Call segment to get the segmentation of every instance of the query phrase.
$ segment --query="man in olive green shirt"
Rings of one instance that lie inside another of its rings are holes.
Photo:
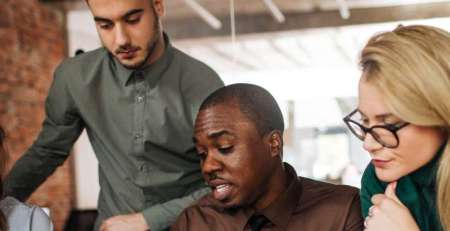
[[[205,65],[171,46],[168,36],[163,33],[160,18],[164,13],[164,0],[87,0],[104,47],[64,61],[57,69],[46,103],[46,117],[37,140],[15,165],[6,180],[6,193],[23,201],[59,166],[65,161],[71,148],[83,129],[86,129],[99,162],[99,178],[101,189],[98,202],[98,215],[95,230],[161,230],[167,228],[182,210],[207,192],[200,172],[199,161],[192,142],[193,124],[200,104],[208,94],[224,85],[216,73]]]

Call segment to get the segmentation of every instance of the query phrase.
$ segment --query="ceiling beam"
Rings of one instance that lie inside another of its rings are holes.
[[[304,13],[293,12],[285,13],[286,21],[282,24],[274,21],[271,16],[265,13],[247,15],[236,13],[236,34],[262,33],[326,27],[334,27],[352,25],[387,22],[405,20],[433,18],[436,17],[450,17],[450,3],[440,2],[442,3],[429,3],[409,5],[372,8],[350,9],[350,18],[346,20],[342,19],[339,10],[327,11],[303,12]],[[165,30],[170,34],[172,38],[181,39],[207,37],[228,36],[230,32],[229,16],[219,18],[223,26],[221,30],[215,30],[206,25],[204,21],[198,18],[177,19],[173,20],[167,19],[163,21]]]
[[[214,29],[218,30],[222,27],[222,23],[216,17],[200,4],[197,1],[193,0],[185,0],[185,3],[195,12],[208,24]]]
[[[283,14],[276,4],[271,0],[263,0],[263,2],[269,10],[272,15],[277,22],[282,23],[285,21],[285,18]]]

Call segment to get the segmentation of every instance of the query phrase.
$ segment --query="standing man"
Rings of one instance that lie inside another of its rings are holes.
[[[199,159],[192,143],[193,123],[202,100],[211,92],[224,85],[217,74],[206,65],[172,47],[167,35],[163,33],[160,19],[164,14],[164,0],[87,0],[104,47],[66,60],[58,67],[46,102],[46,117],[41,131],[35,142],[15,165],[6,180],[6,193],[24,201],[68,157],[69,152],[82,130],[86,129],[99,163],[99,178],[101,189],[98,201],[98,215],[95,230],[161,230],[167,228],[182,210],[207,192],[199,168]]]
[[[363,231],[363,221],[361,213],[358,189],[349,186],[333,185],[297,176],[295,170],[288,164],[282,162],[284,121],[280,109],[272,95],[263,88],[249,84],[233,84],[215,91],[202,104],[195,123],[194,136],[196,147],[201,159],[201,166],[204,177],[212,191],[182,213],[172,227],[172,231],[207,231],[211,230],[232,231],[269,231],[273,230],[294,231],[298,230],[339,231]]]

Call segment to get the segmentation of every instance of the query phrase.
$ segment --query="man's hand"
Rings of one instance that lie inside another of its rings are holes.
[[[400,201],[396,195],[395,189],[397,182],[391,182],[387,187],[384,194],[378,194],[374,195],[371,199],[373,206],[369,210],[369,214],[366,218],[364,223],[365,227],[365,231],[394,230],[399,231],[421,231],[415,221],[407,207]]]
[[[100,231],[146,231],[150,230],[149,227],[146,222],[142,213],[134,213],[136,214],[121,215],[112,217],[104,221],[103,222],[100,228]]]

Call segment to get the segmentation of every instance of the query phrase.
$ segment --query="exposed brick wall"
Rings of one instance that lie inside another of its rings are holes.
[[[6,130],[8,137],[8,146],[11,157],[10,164],[14,163],[32,143],[40,129],[44,116],[44,103],[52,78],[52,74],[56,66],[65,56],[65,28],[63,12],[49,8],[37,0],[1,0],[0,9],[0,44],[1,48],[0,57],[0,123]],[[74,195],[73,188],[73,180],[70,160],[58,169],[31,197],[28,202],[50,208],[52,217],[56,230],[61,230],[72,207]]]

